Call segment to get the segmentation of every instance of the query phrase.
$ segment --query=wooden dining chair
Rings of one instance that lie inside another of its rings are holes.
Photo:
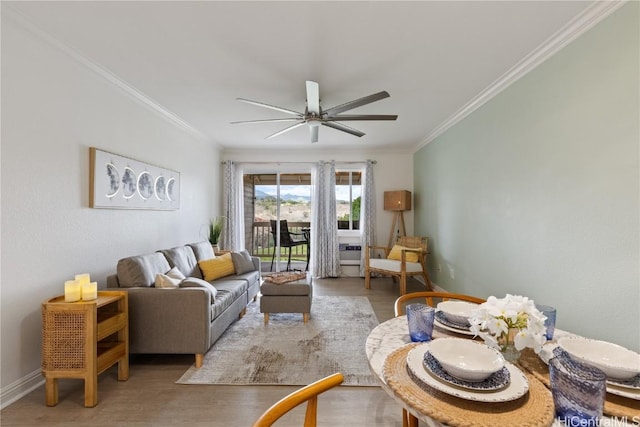
[[[432,291],[422,291],[418,292],[415,292],[403,295],[397,298],[394,304],[395,317],[405,314],[405,306],[410,302],[414,300],[421,300],[431,307],[436,307],[438,302],[450,300],[460,300],[480,304],[485,302],[486,300],[478,297],[462,294]]]
[[[266,427],[271,426],[280,418],[294,408],[303,403],[307,402],[304,424],[303,427],[315,427],[317,416],[317,403],[318,395],[330,389],[339,385],[343,382],[344,378],[341,373],[336,373],[306,386],[286,396],[267,409],[253,425],[253,427]]]
[[[480,304],[485,302],[486,300],[478,297],[462,294],[433,291],[420,291],[402,295],[395,300],[394,307],[395,317],[400,316],[405,314],[405,307],[410,302],[421,301],[425,302],[428,306],[436,307],[438,302],[450,300],[457,300],[470,302]],[[403,427],[418,427],[418,419],[403,408],[402,416],[403,418]]]

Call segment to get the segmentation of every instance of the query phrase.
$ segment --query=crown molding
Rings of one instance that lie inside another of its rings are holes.
[[[432,130],[414,149],[414,153],[434,140],[518,80],[554,55],[567,45],[576,39],[624,5],[629,0],[597,0],[525,57],[482,91],[451,116]]]
[[[20,12],[5,3],[2,6],[2,15],[8,16],[18,24],[48,44],[69,56],[74,60],[124,92],[124,93],[168,122],[198,139],[203,142],[211,143],[220,148],[220,146],[212,141],[203,133],[153,99],[120,78],[111,71],[88,58],[74,48],[59,40],[30,21]]]

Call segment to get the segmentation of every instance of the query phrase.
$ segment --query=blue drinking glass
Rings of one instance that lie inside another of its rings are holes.
[[[430,341],[432,337],[433,326],[435,315],[435,308],[429,306],[424,304],[410,304],[406,306],[407,318],[410,337],[412,342],[423,342]]]
[[[564,350],[554,351],[554,357],[549,360],[549,366],[552,396],[554,401],[556,417],[567,426],[587,427],[599,425],[597,420],[602,417],[606,390],[606,376],[602,370],[580,362],[571,358]]]
[[[545,321],[545,325],[546,331],[545,336],[550,342],[553,338],[555,328],[556,320],[556,312],[557,312],[556,308],[549,306],[536,304],[536,308],[544,315],[548,318]]]

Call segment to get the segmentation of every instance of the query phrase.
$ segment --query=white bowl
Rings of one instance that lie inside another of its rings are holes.
[[[629,379],[640,373],[640,354],[613,343],[585,338],[579,337],[563,337],[558,340],[559,346],[566,351],[573,357],[577,359],[600,369],[611,379]]]
[[[428,350],[439,363],[446,372],[455,377],[462,380],[475,382],[479,382],[484,380],[491,375],[504,367],[504,358],[497,350],[490,348],[483,344],[466,339],[456,338],[441,338],[433,340],[429,343]]]
[[[451,322],[461,325],[469,326],[468,318],[471,316],[472,311],[478,308],[478,304],[476,304],[464,301],[444,301],[437,304],[437,309],[443,312],[445,317]]]

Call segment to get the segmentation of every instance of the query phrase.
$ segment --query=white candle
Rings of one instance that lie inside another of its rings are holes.
[[[77,281],[82,285],[90,283],[90,274],[86,273],[82,274],[79,274],[75,275],[75,280]]]
[[[97,299],[97,282],[92,282],[90,283],[86,283],[82,284],[82,300],[85,301],[93,300]]]
[[[73,302],[77,301],[81,299],[81,286],[79,282],[75,280],[65,281],[65,302]]]

